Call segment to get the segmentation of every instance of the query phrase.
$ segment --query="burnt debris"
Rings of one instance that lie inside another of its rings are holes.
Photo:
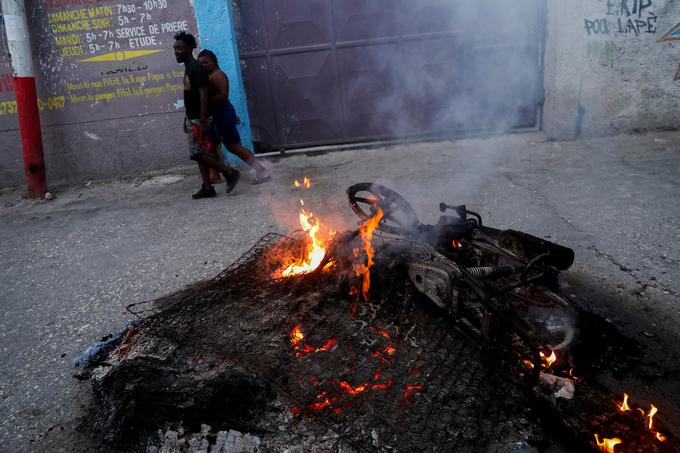
[[[276,275],[286,253],[304,253],[305,237],[269,234],[217,277],[154,301],[129,306],[138,320],[105,342],[79,370],[80,378],[89,378],[95,391],[94,427],[108,445],[134,450],[169,451],[278,451],[297,448],[307,451],[529,451],[557,446],[597,451],[600,440],[618,437],[632,451],[677,451],[678,443],[658,417],[650,428],[650,405],[620,412],[614,402],[621,399],[597,383],[596,375],[614,359],[634,369],[634,353],[622,361],[616,344],[630,351],[630,344],[598,318],[581,313],[560,290],[558,273],[572,265],[573,251],[521,232],[497,230],[483,225],[481,217],[462,206],[442,206],[442,211],[453,210],[456,216],[444,215],[437,225],[422,225],[402,197],[381,185],[362,184],[347,191],[354,211],[366,222],[382,212],[370,250],[364,241],[366,229],[335,235],[318,270],[285,279]],[[369,254],[371,288],[361,284],[366,275],[354,261]],[[597,342],[608,348],[590,348],[583,342],[594,340],[597,331]]]

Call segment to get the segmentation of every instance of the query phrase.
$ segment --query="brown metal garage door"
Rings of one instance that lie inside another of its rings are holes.
[[[538,126],[542,100],[543,0],[235,0],[235,20],[254,137],[260,148],[302,147],[476,131],[504,130]]]

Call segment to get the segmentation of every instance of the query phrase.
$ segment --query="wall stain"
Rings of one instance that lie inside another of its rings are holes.
[[[575,135],[578,139],[582,134],[583,121],[586,114],[586,110],[579,100],[579,102],[577,109],[576,119],[575,124]]]

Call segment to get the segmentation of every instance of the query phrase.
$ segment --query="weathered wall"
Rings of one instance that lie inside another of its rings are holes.
[[[23,164],[21,160],[20,139],[18,132],[18,119],[16,113],[16,107],[13,83],[7,50],[7,46],[4,27],[4,20],[0,20],[0,187],[18,182],[22,177]]]
[[[680,126],[680,76],[678,72],[680,60],[680,21],[680,2],[672,0],[548,0],[547,35],[545,57],[545,79],[546,101],[544,113],[544,129],[548,135],[558,139],[573,139],[578,137],[599,136],[641,130],[669,129]]]
[[[26,0],[41,114],[48,182],[105,177],[133,171],[153,169],[186,161],[185,139],[181,132],[183,100],[182,85],[183,68],[176,62],[172,51],[173,35],[180,30],[197,31],[191,0]],[[22,182],[21,150],[17,130],[16,107],[11,86],[3,83],[0,97],[0,186]],[[0,65],[0,82],[7,80],[11,71],[7,56],[3,55]]]
[[[187,162],[186,139],[181,131],[183,112],[182,66],[177,64],[172,51],[175,32],[186,30],[198,35],[198,25],[193,6],[202,11],[201,43],[215,51],[231,79],[232,98],[242,119],[240,128],[244,144],[250,145],[250,132],[238,62],[232,51],[234,47],[228,3],[215,0],[26,0],[37,75],[48,182],[85,180],[161,168]],[[3,24],[0,19],[0,154],[0,187],[22,183],[21,152],[10,68],[5,46]]]
[[[43,127],[43,138],[48,181],[47,185],[60,182],[86,182],[90,179],[104,178],[126,174],[161,169],[187,162],[186,138],[181,131],[183,112],[172,114],[151,114],[140,117],[133,117],[111,120],[100,120],[69,125]],[[0,188],[9,186],[22,185],[24,181],[20,138],[18,128],[0,131]]]
[[[222,62],[237,61],[229,23],[228,1],[217,0],[26,0],[31,13],[29,17],[39,86],[48,182],[85,180],[159,168],[187,162],[185,140],[179,126],[182,118],[181,66],[176,64],[171,50],[172,36],[178,30],[200,31],[206,47],[214,46]],[[680,60],[679,0],[547,0],[545,63],[545,100],[543,126],[548,135],[560,139],[612,134],[637,130],[674,128],[679,124]],[[0,187],[23,183],[20,146],[9,66],[6,54],[0,51]],[[234,88],[241,89],[237,63],[228,67]],[[235,91],[240,117],[247,120],[243,93]],[[0,50],[4,50],[4,30],[0,30]],[[63,11],[73,15],[54,15]],[[248,142],[247,128],[243,137]]]

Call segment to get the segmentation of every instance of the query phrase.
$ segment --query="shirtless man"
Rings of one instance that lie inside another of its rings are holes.
[[[257,185],[271,180],[270,172],[261,163],[257,161],[252,153],[242,145],[240,136],[236,126],[240,121],[233,106],[228,99],[229,91],[229,82],[225,73],[219,69],[216,55],[211,51],[206,49],[199,52],[198,59],[209,75],[209,93],[213,117],[209,140],[212,145],[218,147],[220,142],[231,152],[239,157],[256,171],[256,177],[252,183]]]

